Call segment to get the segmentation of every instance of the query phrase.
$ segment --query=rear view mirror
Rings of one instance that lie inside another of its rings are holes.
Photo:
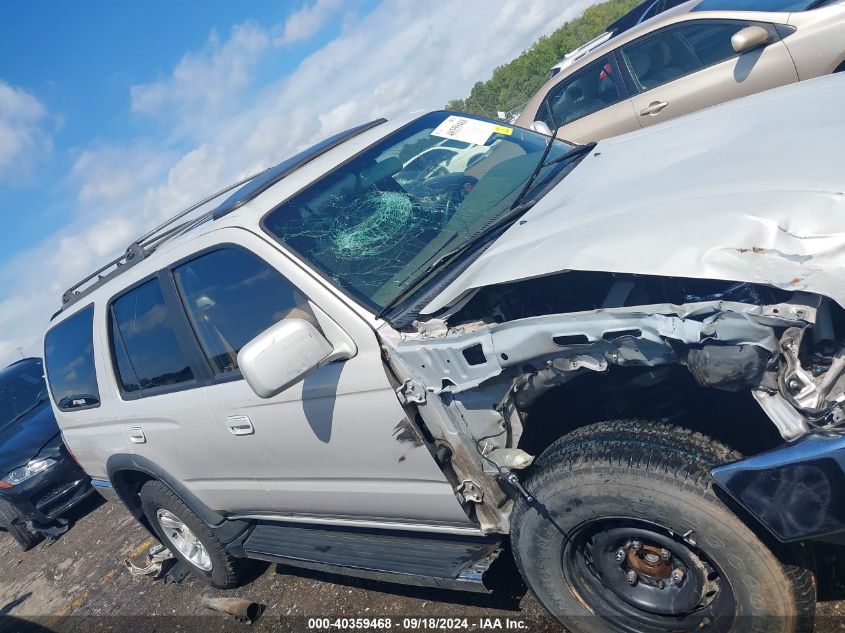
[[[530,124],[530,129],[541,134],[548,136],[554,136],[551,130],[545,122],[537,120]]]
[[[739,31],[732,36],[731,42],[733,49],[736,53],[742,53],[755,48],[768,42],[769,38],[769,32],[761,26],[749,26]]]
[[[261,333],[245,345],[238,354],[238,365],[246,381],[257,395],[262,398],[270,398],[303,379],[329,362],[348,358],[352,355],[345,349],[336,349],[311,322],[297,318],[288,318],[277,323]]]

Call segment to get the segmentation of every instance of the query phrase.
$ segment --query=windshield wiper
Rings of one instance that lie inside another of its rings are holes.
[[[549,161],[542,166],[544,167],[549,166],[580,155],[587,153],[597,146],[597,142],[590,142],[576,147],[562,155]]]
[[[512,207],[513,208],[521,204],[524,197],[530,190],[535,181],[543,169],[549,166],[588,152],[594,148],[598,143],[593,142],[578,146],[558,157],[546,162],[546,159],[556,139],[556,132],[551,138],[544,151],[537,165],[529,177],[520,193],[513,202]]]
[[[491,233],[521,216],[536,204],[537,200],[532,200],[517,206],[512,207],[504,214],[484,229],[462,243],[457,247],[444,254],[427,266],[407,283],[407,287],[387,303],[375,317],[381,318],[410,293],[435,270],[468,250]]]
[[[546,159],[556,139],[557,130],[556,128],[548,142],[537,164],[519,194],[514,200],[511,206],[511,210],[521,204],[522,200],[529,190],[531,186],[542,170],[545,164]]]

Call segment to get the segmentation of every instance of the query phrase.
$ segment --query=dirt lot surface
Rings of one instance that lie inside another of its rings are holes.
[[[0,532],[0,613],[0,631],[55,631],[90,630],[177,631],[256,630],[309,631],[309,618],[373,618],[391,616],[393,630],[448,630],[444,627],[402,626],[405,617],[437,617],[467,619],[467,630],[560,631],[534,596],[517,587],[498,595],[489,596],[400,586],[335,576],[258,563],[245,586],[227,592],[212,590],[191,577],[177,585],[146,577],[133,578],[121,562],[130,555],[140,562],[153,541],[121,505],[92,500],[77,511],[73,527],[56,541],[43,543],[30,552],[21,553],[9,535]],[[262,617],[250,627],[204,609],[200,603],[202,596],[232,596],[246,598],[267,605]],[[819,632],[845,631],[845,591],[822,587]],[[827,559],[822,564],[842,566]]]

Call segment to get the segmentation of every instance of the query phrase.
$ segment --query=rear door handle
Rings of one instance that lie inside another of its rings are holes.
[[[641,116],[653,115],[660,112],[670,104],[665,101],[655,101],[650,103],[647,107],[640,111]]]
[[[146,438],[142,428],[138,427],[133,427],[128,429],[128,436],[131,442],[139,444],[146,443]]]
[[[236,436],[240,436],[254,434],[254,428],[249,417],[244,415],[235,415],[226,417],[226,424],[232,434]]]

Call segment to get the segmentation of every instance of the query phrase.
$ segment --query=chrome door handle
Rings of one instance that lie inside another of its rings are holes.
[[[128,429],[128,436],[131,442],[139,444],[146,443],[146,438],[142,428],[138,427],[135,427]]]
[[[237,415],[233,416],[228,416],[226,419],[227,426],[232,434],[238,436],[249,435],[254,433],[254,428],[251,421],[248,416],[242,415]]]
[[[665,101],[655,101],[650,103],[647,107],[640,111],[641,116],[653,115],[660,112],[670,104]]]

